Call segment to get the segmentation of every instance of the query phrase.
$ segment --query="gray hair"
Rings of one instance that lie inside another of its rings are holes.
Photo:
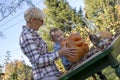
[[[32,19],[38,19],[43,20],[45,16],[42,10],[36,7],[31,7],[27,9],[24,14],[24,19],[25,17],[26,22],[28,22]]]

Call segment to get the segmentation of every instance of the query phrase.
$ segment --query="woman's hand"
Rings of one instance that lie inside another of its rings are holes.
[[[62,56],[62,55],[67,56],[71,56],[72,57],[77,55],[78,51],[76,48],[67,48],[65,44],[61,49],[61,50],[58,51],[59,55]]]

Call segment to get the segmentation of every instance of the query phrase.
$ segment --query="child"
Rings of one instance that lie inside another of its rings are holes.
[[[65,38],[63,38],[63,33],[60,29],[56,28],[54,28],[50,31],[50,35],[51,39],[54,43],[54,51],[57,51],[61,49],[61,44],[60,46],[61,41]],[[61,59],[64,66],[66,70],[69,70],[71,65],[71,63],[67,60],[65,56],[62,56]]]

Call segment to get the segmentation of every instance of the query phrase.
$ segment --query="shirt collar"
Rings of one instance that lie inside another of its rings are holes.
[[[32,32],[36,32],[37,34],[37,31],[32,29],[33,28],[29,28],[28,26],[23,26],[23,30],[26,30]]]
[[[55,42],[55,44],[60,45],[60,42]]]

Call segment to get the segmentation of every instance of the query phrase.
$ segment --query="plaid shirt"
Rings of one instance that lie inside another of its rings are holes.
[[[44,77],[48,77],[55,76],[59,77],[61,74],[58,70],[54,63],[54,59],[55,60],[59,58],[59,56],[58,52],[48,52],[47,46],[45,42],[42,39],[37,32],[32,29],[28,28],[30,27],[23,26],[23,30],[20,37],[20,45],[21,49],[25,55],[26,55],[31,63],[32,67],[34,80],[40,80],[44,78]]]

